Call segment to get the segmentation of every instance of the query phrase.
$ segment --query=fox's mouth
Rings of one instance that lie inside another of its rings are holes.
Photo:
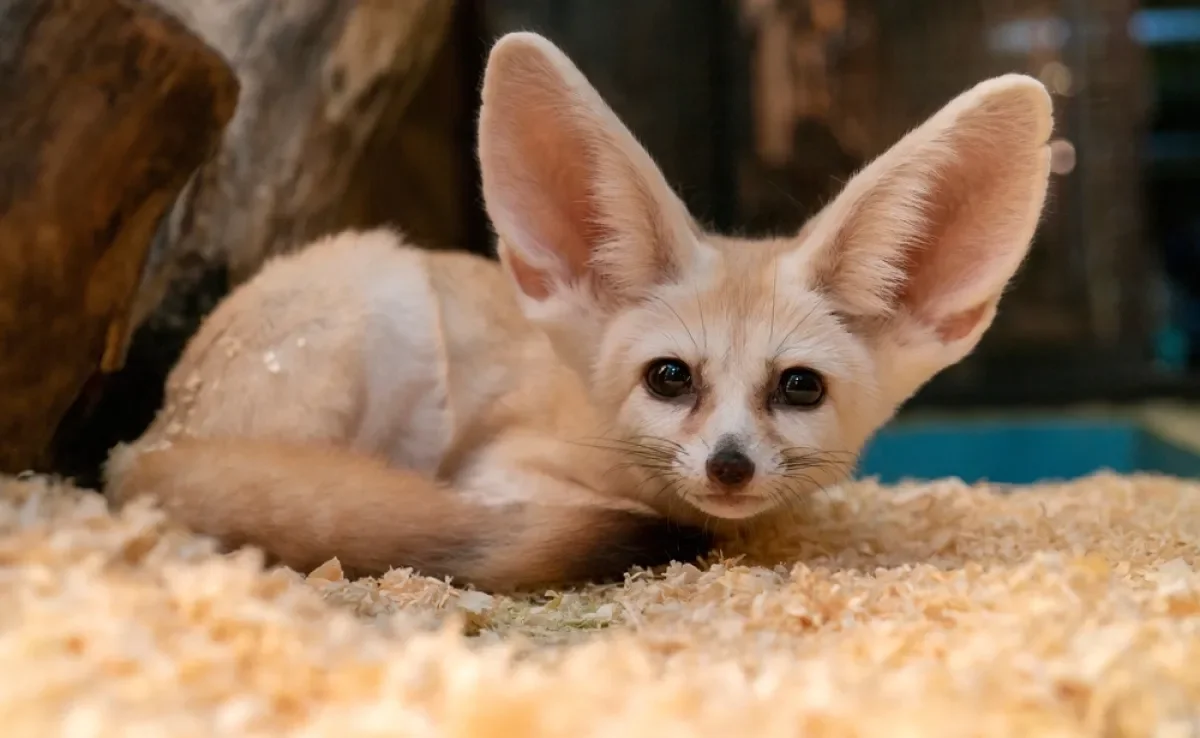
[[[745,494],[708,493],[689,496],[689,500],[693,506],[705,513],[716,517],[732,519],[741,519],[751,517],[766,510],[770,505],[770,501],[760,496]]]
[[[742,506],[759,502],[761,498],[745,495],[733,495],[716,493],[698,495],[697,499],[706,503],[734,507]]]

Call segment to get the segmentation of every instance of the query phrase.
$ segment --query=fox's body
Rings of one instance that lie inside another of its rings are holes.
[[[117,502],[150,493],[186,523],[231,545],[255,544],[297,569],[315,566],[334,555],[355,572],[376,573],[398,565],[496,590],[618,575],[631,566],[699,555],[717,537],[787,521],[805,495],[845,477],[864,442],[922,382],[969,353],[992,320],[1001,292],[1025,256],[1044,201],[1048,168],[1049,100],[1039,84],[1021,76],[995,79],[965,94],[857,176],[840,196],[794,237],[749,241],[707,233],[683,208],[649,158],[560,51],[535,35],[513,34],[496,45],[485,76],[479,145],[485,199],[498,235],[499,262],[461,253],[420,251],[387,230],[339,233],[272,262],[213,311],[168,379],[166,406],[141,440],[114,452],[108,468],[108,492]]]
[[[591,420],[588,406],[574,399],[584,394],[578,377],[558,364],[545,336],[526,322],[497,263],[459,252],[424,251],[405,244],[396,233],[379,230],[343,233],[276,260],[220,305],[193,339],[167,383],[168,403],[144,438],[170,439],[184,434],[327,443],[378,457],[392,465],[432,477],[439,475],[462,480],[477,459],[458,455],[442,469],[456,443],[469,444],[472,431],[518,425],[545,434],[545,441],[584,437]],[[506,407],[520,407],[520,416],[506,418]]]
[[[347,572],[376,574],[394,566],[416,566],[429,575],[454,576],[487,587],[546,584],[612,573],[645,559],[702,554],[708,539],[694,531],[675,531],[623,494],[633,482],[610,451],[598,446],[603,432],[578,376],[558,362],[545,335],[525,319],[497,262],[464,253],[424,251],[407,245],[391,230],[341,233],[274,261],[217,307],[194,337],[167,381],[167,404],[134,448],[117,450],[108,476],[155,490],[166,506],[198,529],[233,545],[254,544],[302,571],[338,555]],[[137,458],[129,477],[120,476],[123,462],[144,449],[162,451]]]

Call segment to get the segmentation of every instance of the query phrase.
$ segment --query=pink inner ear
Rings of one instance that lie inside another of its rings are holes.
[[[546,274],[528,264],[517,254],[509,250],[506,255],[506,260],[512,277],[517,284],[522,293],[537,301],[545,300],[551,294],[551,287],[548,282]]]
[[[578,278],[584,274],[595,244],[604,239],[603,230],[599,224],[588,177],[589,168],[584,160],[589,154],[564,131],[556,129],[544,121],[529,123],[539,131],[534,137],[539,140],[561,139],[546,145],[545,150],[521,152],[530,163],[529,174],[541,183],[533,187],[534,191],[528,194],[523,217],[538,243],[551,250],[564,262],[571,277]]]
[[[965,181],[956,187],[947,182],[938,182],[929,195],[928,218],[917,242],[912,245],[905,256],[905,278],[898,297],[899,303],[924,322],[939,323],[946,319],[939,297],[952,295],[969,286],[984,265],[986,256],[961,225],[964,219],[971,219],[970,208],[963,194],[970,185]],[[968,177],[954,176],[948,180],[961,181]]]
[[[926,225],[920,241],[907,255],[906,279],[898,297],[911,314],[930,325],[947,341],[967,336],[985,316],[988,303],[998,295],[992,292],[988,275],[1008,259],[1012,250],[1022,248],[1011,228],[1022,214],[1013,212],[1013,197],[1021,202],[1020,194],[1002,185],[1012,177],[997,174],[1005,165],[986,156],[977,154],[969,159],[975,166],[954,166],[943,172],[930,193]]]
[[[1031,79],[1013,77],[984,84],[952,103],[866,168],[818,218],[816,231],[827,227],[831,235],[817,272],[851,316],[870,319],[887,318],[899,310],[933,329],[946,342],[967,338],[986,320],[1025,255],[1043,203],[1048,175],[1046,142],[1051,124],[1049,98],[1043,88]]]
[[[971,334],[985,317],[987,313],[989,305],[985,302],[973,308],[955,313],[936,322],[934,326],[939,339],[945,343],[950,343],[964,338]]]
[[[507,230],[522,242],[516,247],[555,256],[566,273],[559,276],[578,280],[585,272],[596,246],[608,239],[596,206],[593,178],[596,172],[595,152],[589,145],[588,122],[572,114],[568,102],[576,96],[553,71],[544,68],[537,57],[508,60],[514,66],[498,79],[490,104],[498,109],[490,110],[491,137],[482,162],[491,176],[490,189],[503,212],[512,219]],[[536,270],[526,262],[523,267],[514,267],[514,272]]]
[[[1036,149],[1023,151],[1019,141],[1007,141],[990,126],[967,115],[952,138],[952,158],[936,172],[926,198],[925,224],[918,245],[907,254],[906,279],[899,295],[900,302],[917,318],[936,328],[946,341],[967,336],[986,316],[990,305],[998,298],[1028,246],[1027,224],[1038,216],[1029,209],[1038,178],[1039,156]]]
[[[545,299],[557,284],[576,284],[586,281],[597,297],[618,302],[680,274],[694,247],[692,220],[652,160],[568,59],[546,43],[519,36],[498,43],[490,56],[485,76],[479,131],[479,149],[484,199],[497,234],[515,259],[510,261],[516,284],[529,295]]]

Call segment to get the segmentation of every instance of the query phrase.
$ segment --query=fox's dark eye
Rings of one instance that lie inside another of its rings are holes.
[[[785,370],[781,375],[775,397],[776,401],[782,404],[800,408],[811,409],[820,405],[826,397],[825,384],[821,375],[811,369],[803,368],[793,368]]]
[[[644,376],[644,382],[648,390],[655,396],[666,399],[676,398],[689,393],[692,389],[692,373],[687,364],[677,359],[658,359],[653,361],[647,366]]]

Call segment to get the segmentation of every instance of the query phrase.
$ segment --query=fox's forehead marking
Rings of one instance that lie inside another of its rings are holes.
[[[806,363],[816,370],[837,374],[842,367],[837,346],[845,336],[841,325],[821,295],[804,284],[796,284],[794,275],[781,270],[771,248],[760,248],[761,244],[747,243],[741,252],[729,249],[703,281],[692,281],[666,286],[655,293],[646,305],[648,312],[643,338],[649,346],[677,353],[682,360],[712,364],[712,369],[721,373],[726,364],[732,373],[759,381],[759,375],[785,364]]]

